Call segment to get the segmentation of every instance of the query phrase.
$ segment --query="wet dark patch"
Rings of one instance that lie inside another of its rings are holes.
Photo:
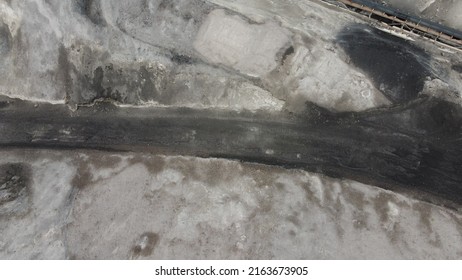
[[[152,255],[153,251],[158,243],[159,239],[159,235],[156,233],[150,232],[146,232],[141,235],[136,242],[136,244],[132,247],[131,252],[131,257],[132,259],[136,259],[140,257],[147,257],[151,255]]]
[[[294,54],[294,48],[293,46],[289,46],[291,47],[287,48],[285,52],[283,53],[282,58],[282,62],[284,62],[287,58],[289,56],[293,54]]]
[[[225,162],[218,160],[211,160],[207,162],[207,168],[201,168],[201,166],[193,163],[194,159],[177,158],[173,158],[169,160],[168,165],[173,166],[178,171],[182,173],[186,178],[207,183],[209,186],[214,187],[219,186],[222,182],[227,181],[232,181],[238,173],[236,172],[230,172],[229,169],[235,167],[235,163],[231,162]]]
[[[340,197],[337,197],[336,199],[331,202],[326,203],[328,209],[334,219],[334,221],[337,221],[337,219],[341,219],[342,216],[345,212],[345,208],[343,204],[343,202]],[[342,239],[345,233],[345,231],[341,225],[339,223],[335,222],[335,226],[337,235],[340,239]]]
[[[103,16],[100,1],[90,0],[74,0],[75,6],[78,12],[88,18],[93,24],[105,26],[106,22]]]
[[[164,158],[158,156],[146,157],[139,156],[135,156],[129,160],[130,165],[141,163],[145,165],[145,166],[151,174],[156,174],[164,170],[165,164],[166,164]]]
[[[397,221],[390,220],[389,213],[389,201],[399,206],[403,204],[397,203],[394,199],[393,195],[386,193],[379,193],[374,200],[374,207],[378,216],[382,227],[386,230],[386,234],[392,243],[395,243],[402,239],[399,237],[403,234],[402,229]]]
[[[144,65],[139,66],[139,70],[118,68],[111,63],[104,66],[97,66],[93,71],[92,77],[84,75],[84,78],[77,87],[82,89],[77,98],[81,104],[92,103],[97,100],[108,100],[123,104],[138,104],[142,101],[150,101],[158,99],[158,92],[154,84],[155,74]]]
[[[94,70],[92,84],[93,88],[97,93],[97,94],[101,96],[105,95],[104,89],[102,86],[103,79],[104,77],[104,73],[102,67],[98,67]]]
[[[94,71],[91,85],[93,90],[97,94],[92,101],[99,99],[103,99],[114,100],[114,101],[124,103],[124,98],[121,92],[114,90],[112,86],[103,87],[103,79],[105,78],[105,74],[102,67],[97,67]],[[109,80],[110,73],[113,71],[112,65],[108,65],[106,68],[107,73],[106,78]]]
[[[353,189],[349,183],[346,183],[346,186],[342,187],[342,191],[341,195],[345,197],[345,201],[351,204],[355,208],[353,212],[353,224],[356,229],[366,229],[368,225],[368,219],[369,215],[364,210],[364,209],[368,202],[365,198],[365,194],[363,192]]]
[[[96,169],[99,168],[114,168],[119,164],[120,164],[122,160],[121,157],[113,155],[109,155],[101,154],[93,154],[91,160],[93,165]]]
[[[7,164],[0,165],[0,215],[12,215],[21,213],[28,210],[29,206],[31,177],[31,170],[30,166],[22,163],[9,163]]]
[[[201,171],[199,167],[197,165],[193,164],[192,163],[192,159],[182,158],[171,158],[168,162],[168,166],[174,166],[175,170],[176,170],[181,173],[187,178],[192,180],[203,181],[205,180],[204,176],[205,172]]]
[[[361,210],[364,209],[365,205],[368,204],[367,200],[365,199],[365,195],[363,192],[353,189],[347,182],[347,186],[342,188],[342,194],[345,198],[347,202],[353,205],[357,210]]]
[[[93,177],[91,169],[88,163],[88,162],[81,160],[78,164],[76,173],[71,182],[71,185],[79,189],[83,189],[88,186],[93,182]]]
[[[388,204],[393,198],[393,196],[387,193],[382,193],[381,191],[374,200],[374,207],[379,217],[380,221],[382,224],[387,222],[389,218],[388,216],[389,208]]]
[[[27,69],[29,63],[28,54],[31,47],[29,43],[30,38],[25,34],[22,33],[21,24],[17,29],[15,34],[12,39],[12,45],[11,50],[13,54],[8,55],[12,60],[14,67],[10,70],[13,71],[16,78],[21,79],[19,78],[29,79],[27,71],[23,71],[23,69]]]
[[[334,193],[334,186],[333,181],[329,180],[325,180],[323,186],[324,184],[323,190],[324,194],[323,195],[325,201],[323,208],[327,210],[331,215],[331,217],[335,220],[339,219],[345,212],[344,202],[343,202],[339,193]],[[337,235],[341,240],[343,238],[345,231],[341,225],[335,222],[335,226]]]
[[[451,66],[452,69],[460,73],[462,73],[462,64],[455,64]]]
[[[273,203],[273,196],[272,194],[267,197],[260,197],[258,200],[258,211],[261,213],[266,213],[270,212],[273,208],[274,204]],[[243,200],[241,199],[237,201],[239,202]]]
[[[450,216],[451,220],[451,222],[455,227],[459,234],[460,235],[462,236],[462,219],[460,219],[460,215],[456,212],[447,211],[449,212],[445,213]]]
[[[80,76],[80,80],[74,84],[76,95],[71,99],[74,100],[79,104],[87,104],[102,100],[113,101],[121,103],[125,103],[127,99],[127,96],[125,92],[121,92],[115,87],[119,86],[130,85],[126,80],[127,76],[122,73],[122,70],[118,71],[115,71],[111,64],[104,66],[98,66],[92,71],[92,75],[84,75]]]
[[[68,59],[68,55],[67,51],[63,45],[62,44],[59,48],[58,55],[58,61],[57,78],[59,82],[60,80],[65,90],[66,98],[68,99],[72,96],[73,92],[72,88],[72,84],[73,82],[71,76],[71,67]]]
[[[29,189],[30,177],[29,179],[30,173],[29,167],[27,167],[23,164],[16,163],[10,164],[0,165],[0,205],[14,200],[25,193],[29,192],[28,187]]]
[[[158,9],[161,10],[172,10],[174,7],[174,2],[171,0],[162,0],[159,2]]]
[[[91,184],[95,183],[95,180],[92,171],[104,168],[115,168],[122,160],[119,156],[111,155],[107,155],[99,152],[91,153],[91,157],[88,159],[81,158],[81,157],[77,159],[77,169],[75,175],[71,181],[71,185],[79,189],[83,189],[87,187]]]
[[[203,180],[211,186],[215,187],[220,185],[224,182],[228,182],[234,180],[236,175],[239,176],[241,172],[235,170],[236,166],[236,163],[225,162],[220,160],[214,160],[207,163],[208,167],[206,171],[201,169],[195,171],[199,173]],[[230,173],[230,169],[234,169],[234,171]]]
[[[301,224],[298,215],[299,217],[299,213],[294,212],[293,214],[287,217],[287,221],[291,222],[292,224],[298,228],[300,228]]]
[[[172,63],[173,62],[181,65],[182,64],[191,64],[194,62],[192,58],[190,56],[176,53],[177,52],[173,52],[171,56]]]
[[[10,52],[10,51],[12,47],[12,38],[8,25],[6,24],[1,20],[0,21],[0,59],[2,59],[2,56],[5,55]]]
[[[137,93],[140,92],[140,88],[141,84],[139,71],[131,68],[123,69],[113,65],[109,60],[110,56],[108,52],[95,50],[80,42],[76,42],[68,49],[60,47],[59,64],[57,72],[58,78],[64,85],[68,104],[75,106],[93,103],[104,100],[113,102],[135,104],[139,103],[140,98]],[[79,57],[80,61],[76,63],[69,61],[68,56]],[[136,67],[141,67],[137,64]]]
[[[378,214],[380,223],[381,223],[382,227],[386,229],[386,233],[391,242],[395,243],[402,240],[401,236],[404,234],[403,230],[398,221],[393,220],[389,216],[389,201],[401,209],[407,208],[409,206],[405,202],[397,201],[393,195],[389,193],[381,192],[375,197],[374,202],[374,207],[376,211],[376,214]]]
[[[272,186],[278,186],[284,188],[284,185],[280,183],[275,183],[277,176],[282,174],[287,171],[287,170],[279,168],[273,166],[257,165],[253,164],[251,165],[244,165],[245,168],[256,182],[257,186],[262,187],[267,186],[271,187]],[[271,174],[270,176],[267,174]]]
[[[430,56],[422,49],[403,39],[363,24],[356,24],[345,28],[337,35],[337,42],[345,51],[354,65],[363,70],[372,80],[376,88],[382,91],[392,102],[399,103],[415,99],[422,90],[427,77],[432,76],[432,71],[430,67]]]
[[[406,244],[406,240],[402,238],[405,233],[403,227],[398,223],[394,223],[392,228],[387,231],[387,235],[390,240],[392,244],[402,243]]]
[[[286,187],[283,183],[277,182],[273,184],[275,185],[275,186],[278,191],[282,191],[285,190]]]
[[[144,101],[148,101],[157,99],[159,94],[158,93],[156,88],[154,84],[153,77],[152,73],[149,72],[145,66],[141,66],[140,69],[139,75],[142,80],[140,98]]]
[[[420,218],[419,220],[422,226],[426,229],[428,233],[432,233],[433,231],[431,223],[431,218],[432,212],[431,214],[432,209],[430,205],[428,204],[419,203],[415,203],[412,208],[412,209],[418,213]]]
[[[318,207],[323,208],[324,208],[323,204],[321,200],[315,191],[313,191],[311,184],[311,182],[309,182],[305,184],[301,184],[301,186],[305,193],[305,197],[308,202],[314,202]]]
[[[194,59],[184,54],[171,52],[171,58],[175,63],[169,64],[165,67],[155,63],[141,63],[137,61],[121,64],[111,59],[110,54],[80,42],[76,42],[67,49],[63,47],[60,49],[59,64],[57,71],[57,80],[64,85],[68,104],[75,106],[92,104],[99,101],[104,100],[120,104],[142,105],[148,102],[155,102],[167,105],[185,104],[185,100],[190,104],[198,103],[205,104],[217,101],[210,97],[207,90],[215,85],[223,87],[221,83],[210,78],[210,74],[190,67],[185,68],[180,65],[194,63]],[[69,57],[78,57],[80,61],[67,59]],[[186,84],[194,85],[195,90],[191,90]],[[237,78],[236,81],[242,82]]]

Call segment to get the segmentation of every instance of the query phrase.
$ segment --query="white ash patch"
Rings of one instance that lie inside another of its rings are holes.
[[[267,74],[277,66],[277,59],[276,55],[289,41],[289,32],[280,27],[275,23],[269,21],[263,24],[251,24],[240,17],[235,15],[227,15],[224,10],[220,9],[211,12],[206,19],[200,29],[194,43],[194,49],[212,63],[222,64],[240,71],[250,76],[258,77]]]

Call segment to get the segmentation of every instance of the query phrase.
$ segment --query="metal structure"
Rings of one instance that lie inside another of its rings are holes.
[[[429,38],[437,42],[445,44],[462,51],[462,32],[431,21],[420,18],[416,16],[405,13],[393,8],[382,5],[366,0],[338,0],[332,1],[324,0],[322,1],[334,4],[343,3],[348,8],[353,11],[368,15],[370,17],[385,23],[391,26],[399,25],[403,30],[420,35],[424,37]]]

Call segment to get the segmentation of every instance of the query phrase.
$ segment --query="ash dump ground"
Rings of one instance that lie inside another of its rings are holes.
[[[462,254],[462,220],[459,211],[462,205],[462,98],[462,57],[456,52],[392,27],[389,32],[411,40],[404,40],[371,27],[382,28],[375,20],[318,1],[226,0],[123,0],[22,1],[0,1],[0,237],[0,258],[102,259],[273,258],[460,258]]]

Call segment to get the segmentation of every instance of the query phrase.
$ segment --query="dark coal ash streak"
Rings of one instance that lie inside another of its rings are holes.
[[[21,163],[10,163],[6,164],[0,164],[0,218],[15,215],[25,214],[30,208],[30,199],[31,193],[30,189],[31,179],[31,169],[29,165]]]
[[[433,71],[430,66],[430,55],[423,50],[404,39],[392,35],[364,24],[356,24],[344,28],[337,36],[337,42],[345,51],[354,65],[363,70],[371,79],[377,89],[380,89],[389,100],[395,103],[399,103],[409,101],[416,98],[423,89],[425,81],[428,77],[434,77]]]
[[[441,199],[446,206],[459,207],[462,201],[462,110],[459,106],[437,99],[422,98],[397,107],[360,113],[331,113],[313,105],[307,108],[306,114],[297,116],[236,113],[208,110],[153,108],[148,109],[118,108],[106,104],[80,109],[76,112],[69,111],[66,106],[40,104],[36,109],[33,103],[21,101],[10,101],[0,109],[0,147],[87,149],[154,152],[159,153],[228,158],[318,172],[339,178],[348,178],[378,186],[416,193],[425,200]]]
[[[100,1],[86,0],[72,0],[74,3],[76,10],[81,14],[87,17],[93,24],[98,25],[105,26],[106,22],[103,16],[103,12],[101,8],[101,4]]]

